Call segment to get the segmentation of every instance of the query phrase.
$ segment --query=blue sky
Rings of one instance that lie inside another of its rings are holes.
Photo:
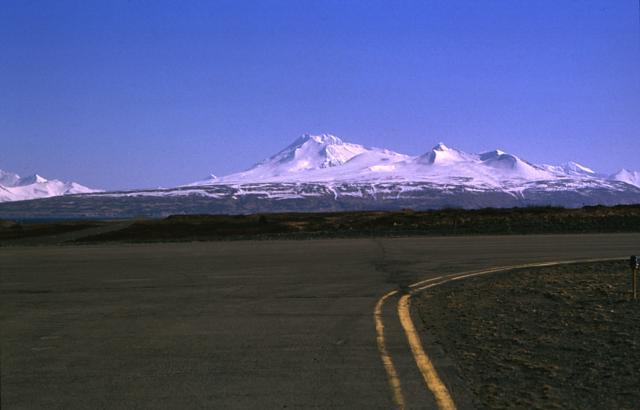
[[[24,174],[36,173],[107,189],[170,186],[198,180],[210,173],[222,175],[243,169],[281,149],[303,133],[333,133],[349,141],[418,155],[438,142],[473,152],[499,148],[535,162],[561,163],[572,159],[607,173],[623,167],[640,170],[640,32],[637,0],[507,0],[375,1],[371,0],[211,1],[51,1],[5,0],[0,11],[0,168]]]

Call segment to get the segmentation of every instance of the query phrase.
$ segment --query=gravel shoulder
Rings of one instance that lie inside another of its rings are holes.
[[[630,291],[631,274],[626,262],[599,262],[513,271],[449,283],[429,290],[414,298],[414,313],[423,323],[427,338],[439,345],[454,364],[454,370],[470,392],[476,408],[544,408],[581,409],[585,408],[640,409],[640,301],[632,302]]]

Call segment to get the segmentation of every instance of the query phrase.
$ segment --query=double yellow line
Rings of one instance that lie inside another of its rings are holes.
[[[409,286],[410,291],[399,298],[397,310],[399,318],[417,366],[421,373],[428,389],[433,395],[440,410],[455,410],[456,406],[449,391],[439,376],[431,360],[423,348],[419,335],[411,319],[410,310],[410,297],[424,290],[449,282],[492,273],[524,268],[552,266],[579,263],[600,262],[618,260],[623,258],[607,258],[605,259],[591,259],[545,262],[487,268],[482,270],[464,272],[435,277],[414,283]],[[384,333],[384,325],[382,317],[382,312],[385,301],[400,293],[395,290],[386,294],[379,299],[374,309],[374,318],[377,336],[376,337],[378,349],[385,369],[395,405],[399,409],[403,409],[407,406],[403,393],[399,376],[386,345]]]
[[[384,325],[382,319],[382,308],[386,299],[397,294],[398,292],[394,290],[386,294],[379,299],[374,310],[374,318],[377,336],[376,337],[378,349],[385,369],[388,377],[388,381],[392,392],[394,402],[399,409],[405,409],[405,402],[401,387],[401,384],[395,367],[386,346],[384,335]]]

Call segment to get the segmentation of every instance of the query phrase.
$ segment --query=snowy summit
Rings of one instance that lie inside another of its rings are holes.
[[[411,156],[379,148],[372,148],[347,142],[331,134],[316,135],[304,135],[282,150],[245,171],[194,183],[189,186],[219,184],[286,183],[368,182],[401,181],[426,182],[447,185],[464,183],[469,186],[498,188],[507,187],[516,189],[523,183],[539,181],[566,181],[591,184],[596,180],[609,181],[620,181],[639,187],[637,173],[622,171],[610,178],[596,173],[586,166],[573,162],[560,165],[538,165],[498,149],[477,154],[465,152],[448,146],[441,142],[420,156]]]
[[[63,182],[55,179],[49,180],[37,174],[21,177],[16,174],[0,170],[0,202],[17,201],[36,199],[63,195],[100,192],[100,191],[83,186],[74,182]]]

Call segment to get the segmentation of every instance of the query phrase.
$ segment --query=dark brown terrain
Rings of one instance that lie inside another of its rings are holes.
[[[288,239],[417,236],[472,235],[547,234],[640,232],[640,205],[609,207],[598,206],[575,209],[544,207],[469,210],[451,209],[432,211],[401,211],[313,213],[283,213],[240,215],[176,215],[161,219],[140,219],[104,221],[88,220],[55,221],[34,223],[0,222],[0,245],[14,243],[25,244],[24,238],[46,237],[67,234],[58,238],[56,242],[159,242],[258,239]],[[42,243],[53,243],[46,240]]]
[[[640,302],[630,299],[630,270],[626,262],[602,262],[520,270],[452,282],[427,290],[415,299],[414,306],[426,329],[426,337],[441,347],[470,391],[477,408],[495,409],[512,408],[545,409],[638,409],[640,405]]]

